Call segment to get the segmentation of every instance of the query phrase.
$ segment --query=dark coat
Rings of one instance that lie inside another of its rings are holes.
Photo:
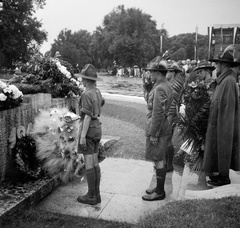
[[[168,81],[155,84],[151,91],[150,91],[148,100],[147,101],[148,112],[147,116],[146,141],[146,147],[145,156],[146,160],[155,161],[166,161],[166,155],[168,143],[168,138],[171,133],[171,127],[167,117],[172,100],[172,91],[171,84]],[[152,145],[150,141],[150,136],[158,137],[158,142],[157,146]]]
[[[155,84],[153,88],[149,94],[149,97],[147,102],[148,112],[147,117],[147,121],[146,136],[155,136],[153,137],[165,136],[169,134],[169,126],[170,128],[169,122],[167,119],[167,115],[171,104],[172,102],[172,90],[171,85],[168,81],[157,84]]]
[[[206,137],[204,154],[203,167],[207,173],[216,172],[228,174],[229,169],[240,170],[240,159],[239,136],[239,112],[238,91],[235,78],[232,70],[228,70],[228,71],[220,75],[216,80],[215,84],[216,86],[213,92],[211,101],[207,132]]]

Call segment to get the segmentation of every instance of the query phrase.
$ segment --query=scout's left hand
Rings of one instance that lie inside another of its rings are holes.
[[[156,137],[150,136],[150,143],[154,145],[155,146],[157,146],[158,142],[158,138]]]

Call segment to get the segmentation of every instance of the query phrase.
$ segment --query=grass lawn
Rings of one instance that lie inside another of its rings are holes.
[[[31,209],[26,211],[13,218],[9,218],[9,220],[0,225],[1,228],[84,228],[82,227],[91,228],[130,228],[131,226],[130,224],[101,220],[103,219],[97,219],[81,217],[77,217],[73,216],[54,213],[42,211],[38,211]]]
[[[163,207],[161,211],[157,211],[151,215],[141,220],[135,227],[142,228],[155,228],[159,227],[164,228],[186,228],[184,227],[193,228],[236,228],[240,227],[240,197],[226,197],[228,198],[205,200],[194,200],[178,201],[172,202]]]
[[[131,103],[111,100],[107,100],[105,104],[102,109],[102,114],[101,118],[103,133],[104,135],[119,136],[120,140],[105,152],[106,157],[116,157],[125,158],[140,159],[144,159],[145,137],[144,131],[146,118],[146,105],[142,104]]]

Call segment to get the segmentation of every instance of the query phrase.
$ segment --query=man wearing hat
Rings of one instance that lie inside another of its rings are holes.
[[[84,161],[86,170],[86,174],[88,186],[88,192],[86,195],[80,196],[76,199],[81,203],[95,205],[101,202],[100,189],[99,191],[100,184],[101,172],[98,159],[99,148],[99,144],[102,136],[102,132],[101,123],[99,119],[101,112],[101,108],[104,103],[104,100],[99,89],[96,86],[96,81],[102,80],[97,76],[96,70],[92,64],[86,64],[79,75],[82,79],[82,82],[85,89],[81,95],[79,108],[80,108],[81,125],[79,134],[79,148],[78,152],[84,154]]]
[[[217,77],[214,86],[210,108],[205,144],[203,167],[205,172],[209,174],[209,185],[218,186],[226,185],[231,183],[229,176],[229,168],[238,171],[240,170],[240,158],[239,135],[239,114],[238,91],[236,81],[233,70],[231,68],[240,64],[233,61],[233,55],[230,50],[225,49],[224,53],[219,53],[217,57],[209,61],[215,62],[216,67]],[[219,173],[213,177],[212,173]]]
[[[212,79],[212,73],[215,68],[215,67],[211,65],[208,61],[201,61],[198,65],[193,71],[194,72],[198,75],[199,82],[200,81],[204,81],[208,86],[211,83]]]
[[[171,134],[170,130],[170,126],[169,122],[167,118],[170,105],[172,101],[172,91],[171,84],[167,81],[166,77],[167,69],[167,63],[159,56],[153,59],[145,70],[149,71],[151,80],[154,84],[152,90],[150,91],[147,103],[148,112],[147,117],[146,140],[146,150],[145,154],[146,160],[153,161],[155,166],[154,167],[156,171],[156,180],[157,184],[156,188],[146,190],[147,194],[142,197],[142,199],[147,201],[162,200],[165,198],[165,192],[164,188],[166,175],[166,159],[167,143],[168,135]]]
[[[173,171],[173,166],[174,148],[172,142],[172,138],[174,131],[174,126],[173,126],[176,116],[177,118],[177,114],[178,106],[180,101],[180,97],[181,91],[178,89],[183,90],[185,82],[185,79],[184,74],[178,65],[175,61],[169,61],[168,59],[168,71],[166,77],[167,79],[170,83],[173,89],[173,97],[176,99],[173,99],[172,103],[169,110],[168,117],[169,122],[172,127],[172,133],[169,137],[168,147],[167,154],[167,171]]]

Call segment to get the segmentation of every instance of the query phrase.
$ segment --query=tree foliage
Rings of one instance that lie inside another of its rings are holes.
[[[78,65],[81,69],[85,64],[93,62],[91,56],[89,52],[91,40],[91,35],[88,31],[84,30],[80,30],[77,32],[72,33],[72,31],[70,30],[65,29],[61,31],[60,32],[57,38],[58,39],[55,39],[51,49],[51,55],[54,56],[54,55],[58,50],[64,60],[69,62],[70,63],[74,66]]]
[[[190,59],[194,59],[195,55],[196,35],[195,33],[187,33],[185,34],[180,34],[169,38],[169,44],[168,49],[171,54],[171,58],[175,60]],[[208,36],[203,36],[205,35],[198,34],[197,47],[197,59],[207,59],[208,51]]]
[[[91,52],[95,62],[102,65],[102,66],[107,67],[114,61],[116,61],[118,65],[129,66],[137,65],[141,66],[145,66],[148,61],[156,56],[159,49],[159,31],[156,27],[156,22],[152,20],[150,15],[144,13],[139,9],[133,8],[125,9],[124,5],[120,5],[107,15],[104,18],[102,27],[98,27],[96,32],[93,35],[91,46]]]
[[[38,45],[41,45],[47,37],[47,32],[40,30],[42,23],[32,16],[37,8],[42,8],[45,4],[45,0],[4,0],[3,3],[3,9],[0,13],[0,21],[1,19],[0,28],[0,65],[6,67],[11,68],[15,61],[19,61],[26,62],[30,58],[31,50],[37,49]]]

